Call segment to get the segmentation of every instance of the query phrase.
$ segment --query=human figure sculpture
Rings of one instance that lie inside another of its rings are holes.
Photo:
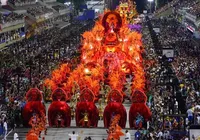
[[[38,115],[40,118],[42,113],[45,114],[46,114],[46,112],[44,104],[42,102],[42,94],[39,89],[35,88],[31,88],[26,94],[26,98],[27,102],[23,109],[22,113],[23,119],[23,125],[27,127],[31,127],[30,126],[29,122],[31,118],[34,115],[32,114],[37,115]]]
[[[76,108],[76,125],[80,127],[97,127],[98,122],[99,114],[98,108],[96,106],[94,102],[94,94],[89,88],[85,88],[81,91],[80,96],[80,101],[77,103]]]
[[[67,97],[66,97],[67,95],[63,89],[59,88],[57,89],[53,92],[52,97],[53,102],[51,104],[49,108],[48,113],[49,126],[52,127],[54,126],[59,127],[69,127],[71,122],[71,110],[67,103],[66,102]]]

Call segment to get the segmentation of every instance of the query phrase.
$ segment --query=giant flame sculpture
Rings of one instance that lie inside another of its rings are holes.
[[[56,89],[60,86],[69,94],[73,94],[72,90],[75,82],[79,85],[80,91],[87,87],[94,93],[95,97],[98,97],[100,88],[100,82],[102,81],[107,84],[113,89],[117,89],[123,95],[123,87],[126,81],[126,75],[128,74],[133,75],[132,86],[132,90],[138,89],[136,90],[144,91],[145,85],[145,75],[142,62],[143,62],[141,54],[143,50],[142,49],[141,34],[137,32],[133,32],[129,29],[127,24],[125,24],[125,20],[120,17],[119,13],[111,11],[106,11],[103,17],[98,20],[92,30],[86,32],[82,35],[83,37],[81,52],[81,62],[75,70],[71,71],[67,66],[67,64],[63,64],[60,68],[53,71],[51,79],[45,79],[45,85],[50,87],[53,92]]]
[[[150,120],[151,115],[150,111],[146,105],[145,84],[145,75],[142,56],[143,49],[141,40],[142,36],[139,32],[131,30],[129,25],[131,21],[127,22],[127,18],[122,17],[123,15],[119,8],[115,11],[106,11],[99,19],[91,31],[86,31],[82,36],[83,38],[81,46],[81,61],[74,70],[72,69],[69,64],[63,64],[58,68],[52,72],[51,78],[46,79],[44,82],[44,86],[53,92],[57,89],[60,89],[66,96],[65,100],[71,100],[75,96],[77,97],[76,114],[76,120],[77,126],[81,126],[81,124],[86,124],[82,121],[92,118],[84,127],[96,127],[97,125],[96,119],[97,119],[99,113],[94,103],[100,98],[100,90],[104,87],[108,86],[111,91],[107,93],[103,92],[103,97],[105,97],[108,104],[104,111],[104,126],[109,127],[112,115],[115,114],[120,114],[121,117],[119,121],[119,125],[124,128],[126,124],[126,111],[122,103],[127,94],[124,90],[124,88],[127,83],[127,75],[132,76],[131,87],[128,93],[132,100],[132,106],[129,115],[129,119],[130,127],[135,127],[134,123],[138,113],[142,114],[146,121]],[[54,92],[53,96],[58,99],[60,98],[60,94]],[[141,108],[145,108],[145,112],[142,112]],[[50,106],[49,110],[53,110]],[[118,110],[120,106],[121,110]],[[51,117],[53,121],[53,116],[51,116]]]

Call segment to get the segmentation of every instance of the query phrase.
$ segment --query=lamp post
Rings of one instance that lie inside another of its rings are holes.
[[[152,14],[152,2],[155,0],[148,0],[148,1],[150,4],[150,14]]]

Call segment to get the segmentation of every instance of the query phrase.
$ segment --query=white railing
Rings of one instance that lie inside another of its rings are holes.
[[[35,2],[31,2],[21,3],[17,3],[16,1],[15,5],[16,7],[20,6],[33,5],[37,3]]]
[[[1,28],[3,29],[8,27],[20,24],[23,24],[24,23],[24,19],[22,20],[17,20],[15,21],[2,24]]]
[[[39,21],[43,21],[47,19],[51,18],[55,15],[54,14],[53,12],[49,12],[51,13],[47,13],[42,15],[35,16],[36,19],[39,23]]]
[[[43,0],[43,2],[56,2],[58,0]]]
[[[59,10],[59,13],[62,15],[68,13],[70,13],[70,9],[68,8],[69,9],[65,9]]]

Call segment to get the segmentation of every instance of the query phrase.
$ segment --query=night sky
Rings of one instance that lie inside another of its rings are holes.
[[[141,13],[142,13],[145,8],[146,4],[146,1],[148,0],[135,0],[137,7],[138,12]]]

